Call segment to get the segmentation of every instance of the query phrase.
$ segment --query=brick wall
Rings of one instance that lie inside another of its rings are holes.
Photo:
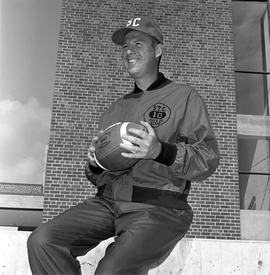
[[[159,21],[165,36],[165,47],[162,59],[161,71],[168,77],[178,82],[186,83],[195,87],[205,100],[219,141],[221,157],[221,164],[215,174],[206,181],[193,183],[189,200],[195,212],[194,221],[188,237],[236,239],[240,238],[240,222],[238,181],[236,125],[232,30],[231,1],[217,0],[176,1],[171,0],[165,1],[158,0],[144,1],[101,0],[97,1],[81,0],[63,0],[63,6],[56,75],[50,138],[46,176],[45,193],[44,222],[71,206],[94,194],[95,190],[84,176],[84,163],[89,145],[93,135],[97,134],[97,125],[100,115],[112,101],[132,89],[133,83],[123,68],[120,51],[110,40],[112,32],[133,16],[149,15]]]

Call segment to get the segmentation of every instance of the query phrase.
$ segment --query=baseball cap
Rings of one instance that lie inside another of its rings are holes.
[[[149,17],[148,17],[142,16],[144,17],[135,17],[127,21],[126,27],[121,28],[115,31],[112,36],[112,40],[115,44],[122,45],[124,40],[125,35],[129,32],[129,31],[134,30],[140,31],[145,33],[152,37],[154,37],[158,42],[163,43],[163,37],[162,32],[158,24],[154,20]]]

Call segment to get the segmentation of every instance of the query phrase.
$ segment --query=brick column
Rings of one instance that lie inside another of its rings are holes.
[[[78,0],[64,0],[59,38],[55,86],[45,188],[44,222],[71,206],[94,194],[96,190],[84,177],[84,164],[92,136],[97,133],[97,124],[100,116],[110,103],[123,94],[131,91],[133,83],[123,68],[120,51],[110,40],[112,32],[132,16],[149,15],[159,21],[164,32],[165,40],[164,54],[161,63],[161,70],[168,77],[178,82],[193,85],[205,100],[219,141],[221,157],[221,163],[215,174],[206,181],[193,183],[189,200],[195,212],[194,222],[188,236],[202,238],[240,239],[240,227],[237,146],[237,133],[235,103],[234,68],[232,26],[231,1],[172,1],[139,1],[102,0],[98,1]]]

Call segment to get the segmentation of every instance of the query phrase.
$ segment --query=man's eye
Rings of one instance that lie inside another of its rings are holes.
[[[137,47],[138,46],[141,46],[143,44],[140,42],[136,42]]]

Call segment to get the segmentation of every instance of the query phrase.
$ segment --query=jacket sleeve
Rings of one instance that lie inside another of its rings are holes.
[[[179,124],[178,141],[176,144],[177,151],[176,149],[175,159],[172,166],[176,175],[191,181],[197,181],[204,180],[214,172],[218,166],[219,162],[219,155],[218,144],[210,123],[209,115],[203,100],[195,90],[192,90],[188,98],[183,119]]]
[[[102,168],[93,166],[90,163],[88,159],[85,164],[85,174],[87,178],[90,182],[96,186],[97,186],[97,181],[101,174],[104,170]]]

